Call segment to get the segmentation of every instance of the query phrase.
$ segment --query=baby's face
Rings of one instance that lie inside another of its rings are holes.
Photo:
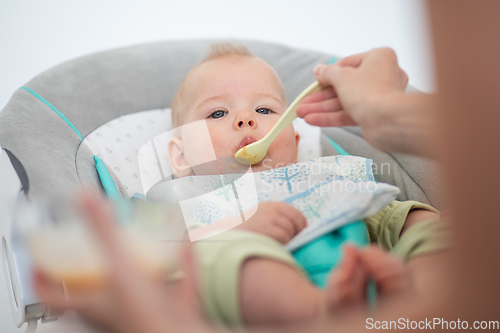
[[[213,147],[217,158],[226,157],[232,157],[242,147],[258,140],[267,134],[286,110],[286,100],[282,86],[276,74],[268,64],[258,58],[238,56],[226,56],[211,60],[200,65],[191,72],[185,84],[188,92],[185,110],[185,124],[204,119],[207,125]],[[299,137],[295,132],[293,126],[291,124],[276,137],[263,160],[252,167],[255,172],[291,164],[296,162]],[[184,158],[193,166],[206,148],[204,144],[200,142],[193,143],[189,133],[184,133],[182,139],[184,147]]]

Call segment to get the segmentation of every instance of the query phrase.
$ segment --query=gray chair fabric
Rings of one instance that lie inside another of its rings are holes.
[[[396,153],[388,153],[377,150],[369,145],[367,141],[363,139],[361,131],[359,127],[346,127],[342,128],[323,128],[321,132],[331,138],[350,154],[369,158],[373,160],[373,168],[375,179],[380,182],[390,183],[400,188],[401,192],[397,199],[402,201],[407,200],[414,200],[431,205],[439,209],[443,208],[443,204],[440,192],[440,185],[438,181],[438,169],[436,163],[432,161],[408,155]],[[331,145],[325,138],[321,142],[323,155],[330,155],[333,153]]]
[[[42,97],[67,118],[84,138],[96,128],[119,116],[146,110],[169,107],[177,87],[190,68],[205,56],[211,40],[152,43],[106,51],[81,57],[61,64],[38,75],[24,85]],[[96,171],[92,153],[70,126],[46,104],[24,89],[16,90],[11,99],[0,114],[0,146],[10,151],[25,168],[30,186],[29,196],[33,198],[55,199],[69,196],[77,189],[85,188],[102,189]],[[385,162],[390,163],[392,174],[377,176],[379,180],[394,184],[404,189],[400,199],[414,199],[438,205],[438,186],[426,177],[435,172],[425,160],[380,152],[369,146],[356,129],[329,128],[323,130],[350,153],[374,159],[375,164]],[[332,55],[290,48],[280,45],[254,41],[240,41],[248,47],[252,53],[266,60],[276,71],[282,80],[289,102],[294,98],[314,80],[312,69],[317,63],[328,63]],[[323,154],[327,155],[336,152],[322,140]],[[125,193],[118,182],[118,189]]]

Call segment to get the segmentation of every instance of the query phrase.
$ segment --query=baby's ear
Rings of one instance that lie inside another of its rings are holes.
[[[298,153],[298,147],[300,139],[300,134],[297,132],[295,132],[296,146],[296,151],[294,163],[297,163]]]
[[[182,177],[190,175],[192,171],[190,166],[184,156],[183,142],[181,138],[174,137],[169,140],[167,145],[170,163],[174,173],[178,177]]]

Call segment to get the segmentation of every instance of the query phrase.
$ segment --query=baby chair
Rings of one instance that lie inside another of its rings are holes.
[[[65,62],[38,75],[17,90],[0,114],[0,235],[2,243],[2,267],[8,284],[0,288],[7,288],[15,325],[19,327],[28,322],[28,330],[35,330],[38,320],[44,322],[56,320],[60,313],[54,313],[39,300],[31,285],[31,259],[15,222],[21,218],[19,212],[30,206],[25,199],[57,202],[84,187],[117,195],[125,199],[142,192],[137,154],[138,148],[154,137],[170,129],[169,108],[177,88],[184,76],[207,52],[210,40],[153,43],[111,50],[85,56]],[[372,159],[378,169],[374,171],[376,180],[397,186],[402,190],[397,200],[416,200],[439,208],[441,204],[435,166],[430,161],[401,154],[391,154],[375,150],[363,138],[358,127],[334,128],[316,128],[299,121],[295,126],[301,135],[299,161],[315,157],[347,153]],[[288,100],[292,100],[315,79],[311,71],[316,64],[334,62],[336,58],[326,54],[292,48],[277,44],[252,41],[240,41],[255,55],[264,59],[273,67],[283,82]],[[109,173],[105,175],[96,172],[96,163],[101,160]]]

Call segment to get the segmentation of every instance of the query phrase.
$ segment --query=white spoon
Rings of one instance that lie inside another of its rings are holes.
[[[246,165],[255,164],[259,162],[263,159],[267,152],[271,143],[281,131],[289,125],[297,116],[296,109],[303,99],[308,96],[326,88],[326,86],[321,85],[319,82],[315,81],[302,92],[290,105],[282,116],[269,132],[261,139],[238,150],[234,157],[238,163]]]

